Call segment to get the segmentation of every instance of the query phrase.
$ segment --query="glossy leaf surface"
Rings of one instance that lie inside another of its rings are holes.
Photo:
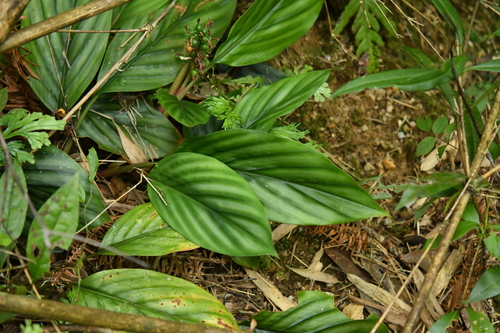
[[[429,329],[429,333],[439,333],[446,332],[448,327],[451,327],[453,321],[458,321],[459,317],[458,311],[452,311],[443,316],[437,320],[436,321]]]
[[[100,148],[123,156],[127,156],[117,127],[133,142],[143,151],[147,158],[160,158],[172,153],[177,145],[179,137],[175,128],[169,120],[161,113],[152,107],[146,102],[140,98],[121,96],[114,97],[111,95],[105,94],[95,103],[94,103],[77,133],[79,137],[89,137],[99,144]]]
[[[331,97],[336,97],[345,94],[360,91],[366,88],[375,89],[380,88],[395,87],[407,91],[426,91],[453,80],[453,74],[451,68],[450,59],[443,64],[443,70],[436,68],[418,68],[393,70],[361,77],[351,81],[334,92]],[[457,76],[460,76],[463,72],[467,58],[463,56],[454,57],[454,65]]]
[[[156,94],[159,102],[166,111],[176,120],[185,126],[192,127],[199,124],[205,124],[208,120],[208,113],[206,109],[202,106],[198,104],[192,102],[180,100],[180,102],[177,97],[168,94],[167,90],[163,89],[159,89]]]
[[[241,117],[242,127],[244,128],[268,131],[276,121],[276,118],[284,116],[288,114],[304,103],[307,99],[311,97],[314,93],[326,80],[330,71],[315,71],[302,74],[281,80],[273,84],[265,86],[251,91],[235,106],[234,113]]]
[[[385,216],[389,214],[379,207],[368,194],[357,183],[320,153],[310,147],[260,131],[237,129],[217,132],[206,136],[190,138],[179,147],[177,151],[194,152],[213,157],[226,164],[246,180],[264,205],[269,219],[276,222],[307,225],[326,225],[353,221],[376,216]]]
[[[323,0],[303,0],[299,1],[281,0],[256,0],[252,5],[238,20],[233,26],[226,41],[219,47],[214,58],[214,63],[221,63],[233,66],[242,66],[264,62],[273,58],[288,46],[292,44],[309,30],[316,20],[323,5]]]
[[[466,70],[488,71],[495,72],[500,72],[500,59],[495,59],[493,60],[487,61],[471,67]]]
[[[66,233],[72,236],[75,232],[78,225],[78,214],[79,200],[78,189],[79,175],[78,173],[71,177],[70,181],[58,189],[42,206],[38,212],[43,221],[44,226],[40,225],[37,219],[33,220],[32,225],[29,232],[27,246],[27,257],[31,260],[28,265],[32,279],[35,281],[42,277],[44,273],[50,270],[50,261],[51,251],[57,247],[67,250],[71,244],[73,239],[56,235],[45,234],[43,230],[47,230]],[[47,241],[51,243],[49,248]]]
[[[0,178],[0,247],[6,247],[12,244],[21,234],[25,221],[28,204],[23,195],[27,190],[25,177],[22,169],[18,162],[13,160],[12,168],[6,169],[3,173]],[[20,181],[21,188],[14,179],[14,173]]]
[[[187,240],[175,231],[162,219],[154,208],[150,202],[136,207],[129,211],[117,220],[107,232],[102,241],[102,244],[109,246],[133,256],[159,256],[174,252],[189,250],[199,247],[197,245]],[[105,252],[105,254],[113,254],[110,252]]]
[[[120,71],[114,73],[101,90],[103,92],[127,92],[157,89],[172,82],[183,64],[178,54],[185,54],[184,47],[188,36],[183,26],[187,26],[192,32],[199,18],[203,25],[209,20],[214,22],[211,28],[211,37],[220,38],[232,19],[236,4],[236,0],[215,0],[211,1],[199,0],[179,0],[169,13],[140,45],[132,55],[127,63],[121,67]],[[127,41],[134,33],[120,33],[115,35],[108,48],[99,74],[99,78],[103,77],[128,50],[133,43],[139,38],[140,34],[136,34],[131,40]],[[123,24],[122,29],[136,29],[157,18],[171,2],[168,2],[154,13],[134,16]]]
[[[95,227],[110,220],[109,215],[105,212],[98,217],[97,216],[106,209],[101,198],[100,193],[94,184],[89,182],[88,176],[82,168],[69,156],[54,146],[49,146],[41,149],[35,154],[35,164],[26,164],[23,166],[30,197],[37,207],[41,207],[44,202],[58,189],[70,180],[75,173],[79,172],[79,183],[85,193],[85,200],[80,203],[79,213],[80,215],[80,227],[97,218],[89,227]]]
[[[74,286],[73,292],[69,295],[71,302],[75,304],[99,309],[146,316],[150,317],[228,329],[239,330],[238,326],[230,312],[213,296],[204,290],[188,281],[154,271],[139,269],[116,269],[96,273],[82,280],[78,286]]]
[[[365,320],[354,320],[347,317],[339,310],[335,307],[333,297],[322,292],[312,291],[300,291],[298,294],[298,306],[282,312],[271,312],[263,311],[251,317],[257,321],[257,327],[255,332],[262,333],[291,333],[314,332],[343,333],[369,332],[374,326],[378,319],[375,315],[371,315]],[[387,328],[382,324],[375,332],[388,332]],[[248,326],[249,321],[243,323],[244,328]]]
[[[476,283],[466,303],[470,303],[486,299],[500,295],[500,266],[496,266],[488,269],[483,273]]]
[[[73,106],[94,78],[98,70],[105,52],[109,33],[82,33],[72,34],[56,32],[37,39],[23,46],[26,50],[26,59],[35,64],[32,69],[41,80],[31,77],[28,81],[36,94],[49,109],[54,111],[60,108],[67,109]],[[23,28],[68,10],[86,3],[91,0],[69,1],[45,0],[32,0],[23,14],[28,18],[20,21]],[[112,13],[108,11],[73,25],[71,29],[88,30],[110,30]]]
[[[500,260],[500,237],[492,233],[488,236],[488,237],[484,239],[484,244],[490,253],[492,255],[498,259]]]
[[[242,177],[224,164],[213,158],[199,154],[189,153],[176,153],[165,158],[154,167],[150,174],[154,188],[148,185],[148,193],[155,208],[163,219],[175,230],[191,241],[207,249],[224,254],[239,256],[252,256],[268,254],[276,255],[271,237],[271,229],[265,213],[264,208],[255,194]]]

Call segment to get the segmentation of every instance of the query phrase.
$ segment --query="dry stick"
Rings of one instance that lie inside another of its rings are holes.
[[[0,2],[0,13],[2,13],[2,19],[0,19],[0,46],[8,36],[19,19],[26,6],[29,4],[30,0],[4,0]]]
[[[152,30],[154,30],[161,20],[170,12],[171,8],[176,4],[177,0],[173,0],[169,6],[162,12],[154,22],[150,24],[143,27],[144,31],[142,35],[124,55],[120,59],[96,84],[66,115],[63,120],[68,121],[75,112],[79,110],[88,99],[103,85],[114,72],[118,70],[121,65],[126,63],[133,53],[142,42],[148,37]],[[52,131],[49,133],[49,137],[53,135],[57,131]]]
[[[52,17],[10,34],[3,44],[0,45],[0,53],[19,47],[24,44],[78,22],[89,18],[114,8],[131,1],[132,0],[95,0],[88,3]]]
[[[167,332],[178,333],[227,333],[235,331],[225,329],[159,319],[143,316],[97,309],[54,301],[46,300],[39,300],[23,296],[15,295],[4,293],[0,293],[0,310],[5,311],[12,312],[23,315],[75,323],[78,324],[99,327],[104,327],[116,330],[143,333],[163,333]]]
[[[430,267],[426,275],[420,291],[415,301],[402,333],[412,333],[418,321],[421,312],[428,297],[439,270],[445,259],[447,251],[467,203],[471,196],[470,192],[468,192],[468,186],[472,183],[476,183],[483,178],[479,177],[474,181],[480,167],[481,163],[485,156],[492,139],[496,133],[494,132],[495,124],[500,108],[500,89],[496,92],[494,103],[491,109],[479,144],[471,166],[471,172],[469,180],[462,191],[463,196],[459,198],[455,208],[449,221],[449,225],[445,231]]]

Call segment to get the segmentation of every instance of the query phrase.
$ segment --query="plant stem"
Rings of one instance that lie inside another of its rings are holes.
[[[131,1],[132,0],[96,0],[57,15],[10,34],[7,38],[4,43],[0,45],[0,53],[3,53],[14,48],[16,48],[31,41],[61,29],[109,10]]]

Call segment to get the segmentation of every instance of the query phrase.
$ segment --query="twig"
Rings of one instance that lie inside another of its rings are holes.
[[[177,0],[173,0],[170,4],[157,18],[154,22],[143,27],[144,31],[142,35],[124,55],[120,59],[94,86],[66,115],[66,116],[62,119],[66,121],[71,118],[74,113],[80,109],[83,105],[109,78],[114,72],[118,70],[121,65],[126,63],[137,48],[150,34],[156,27],[164,17],[168,14],[175,4],[176,4]],[[49,137],[55,133],[55,131],[51,131],[49,134]]]
[[[2,13],[2,18],[0,21],[0,45],[4,42],[19,19],[26,6],[29,4],[30,0],[21,0],[23,1],[15,0],[4,0],[0,2],[0,13]]]
[[[10,34],[3,44],[0,45],[0,53],[16,48],[31,41],[54,32],[78,22],[89,18],[114,8],[131,1],[132,0],[95,0],[52,17]]]
[[[15,295],[4,293],[0,293],[0,310],[40,318],[44,318],[69,322],[76,324],[100,327],[106,327],[115,330],[143,333],[162,333],[166,332],[187,333],[229,333],[234,331],[225,329],[160,319],[143,316],[92,308],[48,300],[39,300],[23,296]]]
[[[415,301],[402,333],[411,333],[416,325],[437,275],[440,268],[444,262],[447,251],[467,203],[471,196],[469,189],[470,184],[475,187],[482,177],[475,178],[479,170],[482,161],[485,157],[492,140],[495,134],[497,116],[500,109],[500,88],[496,93],[494,103],[490,111],[482,136],[471,165],[470,177],[463,189],[453,208],[444,221],[449,220],[449,224],[444,233],[439,246],[435,254],[420,291]]]

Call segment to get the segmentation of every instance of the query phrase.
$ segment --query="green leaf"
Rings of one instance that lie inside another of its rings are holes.
[[[416,156],[419,156],[427,154],[434,148],[435,142],[435,138],[433,137],[427,137],[422,140],[419,143],[416,150]]]
[[[14,160],[11,168],[7,168],[3,173],[0,178],[0,247],[7,247],[14,243],[20,235],[23,230],[28,204],[23,195],[27,190],[25,177],[21,167],[18,162]],[[15,176],[20,181],[21,188],[14,179]]]
[[[72,242],[72,238],[63,237],[58,235],[49,234],[50,231],[63,232],[71,235],[74,234],[78,225],[78,216],[79,198],[78,194],[79,178],[79,173],[76,173],[70,180],[56,191],[43,205],[39,210],[39,215],[42,219],[44,225],[40,225],[37,219],[33,220],[32,225],[29,232],[27,246],[27,257],[32,260],[28,265],[33,282],[43,277],[44,273],[50,270],[50,259],[51,251],[57,247],[62,248],[67,250]]]
[[[381,88],[385,88],[393,86],[402,90],[409,91],[424,91],[432,89],[442,84],[453,80],[453,76],[449,59],[443,65],[443,70],[436,68],[424,68],[400,69],[364,76],[349,82],[333,93],[332,98],[345,94],[360,91],[366,88],[374,89]],[[457,76],[460,76],[463,72],[464,67],[467,60],[466,56],[458,56],[454,58],[454,64]]]
[[[135,0],[120,6],[121,10],[117,19],[113,23],[113,29],[120,29],[123,25],[125,23],[133,17],[140,15],[147,15],[148,13],[152,13],[163,7],[171,1],[168,0]]]
[[[89,181],[92,182],[96,176],[99,164],[99,161],[97,153],[94,147],[93,147],[89,149],[89,150],[87,158],[90,169],[89,174]]]
[[[4,89],[0,89],[0,111],[2,111],[7,103],[8,99],[8,93],[7,88],[2,88]]]
[[[122,96],[120,95],[114,98],[109,94],[105,94],[94,103],[77,133],[79,137],[89,137],[98,143],[99,147],[104,150],[125,156],[128,156],[123,147],[118,128],[142,150],[148,159],[160,158],[172,153],[176,147],[179,136],[176,129],[168,119],[161,113],[140,98]]]
[[[233,66],[242,66],[264,62],[273,58],[307,32],[315,22],[323,5],[323,0],[306,0],[300,1],[278,0],[255,0],[251,6],[238,20],[233,26],[226,41],[219,47],[213,60],[214,63],[221,63]]]
[[[489,252],[498,259],[500,259],[500,238],[494,234],[492,232],[485,240],[484,238],[484,243]]]
[[[234,112],[242,118],[242,127],[244,128],[268,131],[276,121],[276,118],[284,116],[288,114],[304,103],[307,99],[311,97],[317,89],[321,87],[328,77],[330,70],[316,71],[301,74],[289,78],[283,79],[273,84],[265,86],[261,88],[250,91],[235,107]]]
[[[357,183],[320,153],[310,147],[260,131],[236,129],[217,132],[201,137],[194,137],[187,140],[177,149],[181,152],[194,152],[210,156],[228,165],[246,180],[264,205],[269,219],[276,222],[307,225],[326,225],[354,221],[376,216],[388,216],[387,212],[380,208],[373,200]]]
[[[41,149],[35,155],[35,163],[31,165],[24,165],[23,167],[30,196],[36,207],[41,207],[44,202],[62,186],[70,180],[75,173],[79,172],[80,177],[79,182],[83,188],[86,195],[85,201],[80,203],[80,227],[96,219],[89,227],[96,227],[110,219],[106,212],[99,216],[105,209],[100,193],[95,185],[89,181],[88,177],[81,167],[69,156],[54,146],[49,146]]]
[[[199,246],[187,240],[171,228],[159,215],[150,202],[136,207],[129,211],[117,220],[107,232],[102,240],[102,244],[109,246],[133,256],[161,256],[169,253],[194,249]],[[114,254],[108,251],[104,254]]]
[[[24,52],[26,59],[37,65],[32,68],[40,80],[31,77],[28,81],[36,94],[50,110],[56,110],[60,108],[67,109],[71,108],[79,98],[94,78],[101,63],[109,37],[109,33],[83,33],[71,34],[57,32],[37,39],[23,46],[29,51]],[[24,14],[28,17],[21,22],[22,29],[26,27],[91,1],[90,0],[68,1],[61,2],[56,0],[33,0],[29,4]],[[108,11],[87,19],[72,26],[72,29],[89,30],[110,30],[112,12]]]
[[[395,209],[396,211],[400,209],[404,206],[415,201],[419,198],[430,197],[445,197],[453,195],[455,192],[461,188],[466,178],[464,174],[449,172],[444,172],[431,175],[422,179],[425,183],[417,185],[418,184],[407,184],[396,186],[396,191],[404,191],[400,201]]]
[[[470,70],[485,71],[496,72],[500,72],[500,59],[495,59],[493,60],[487,61],[471,67],[466,70]]]
[[[477,222],[471,221],[461,220],[463,221],[460,221],[456,229],[452,238],[452,241],[456,241],[462,237],[475,227],[479,225]],[[436,249],[439,245],[442,237],[440,234],[433,243],[431,249]],[[427,239],[425,246],[424,245],[424,250],[429,246],[432,240],[433,239],[429,239],[428,241]]]
[[[478,301],[494,297],[500,294],[500,266],[496,266],[488,269],[483,273],[476,283],[466,303],[467,304]]]
[[[436,67],[433,61],[428,57],[421,51],[417,49],[409,47],[403,46],[402,49],[406,51],[421,67],[426,68],[432,68]]]
[[[213,296],[199,287],[185,280],[157,272],[140,269],[116,269],[96,273],[82,280],[80,284],[74,286],[70,297],[71,303],[88,307],[151,317],[166,320],[171,320],[239,331],[238,326],[230,312]]]
[[[463,26],[459,15],[456,10],[450,2],[449,0],[432,0],[433,3],[446,20],[451,26],[460,44],[462,49],[464,45],[464,39]]]
[[[448,125],[448,120],[446,116],[442,116],[435,120],[432,126],[432,129],[433,133],[437,135],[441,133],[445,130]]]
[[[470,332],[473,333],[488,333],[496,331],[492,324],[489,320],[485,315],[480,312],[476,312],[471,308],[467,307],[467,312],[469,317],[470,327]]]
[[[271,237],[271,230],[263,207],[259,200],[248,184],[238,174],[222,163],[215,159],[207,156],[191,153],[176,153],[165,158],[154,167],[150,174],[154,188],[148,186],[148,193],[155,208],[163,219],[175,230],[191,241],[207,249],[221,253],[236,256],[252,256],[268,254],[276,255]]]
[[[178,98],[169,94],[166,89],[159,89],[156,93],[159,102],[166,111],[176,120],[185,126],[192,127],[199,124],[205,124],[208,120],[208,113],[206,109],[202,106],[198,104],[192,102],[180,100],[179,102]]]
[[[325,293],[316,291],[301,291],[297,293],[298,299],[298,306],[282,312],[271,312],[263,311],[251,317],[257,321],[257,327],[254,332],[261,333],[291,333],[314,332],[335,332],[350,333],[369,332],[374,326],[379,318],[371,314],[366,320],[353,320],[346,316],[339,310],[335,306],[333,297]],[[375,332],[389,332],[383,323]],[[245,328],[249,326],[250,322],[249,320],[241,324]]]
[[[188,36],[185,30],[185,26],[192,30],[196,26],[198,18],[203,25],[209,20],[214,22],[210,30],[212,38],[220,38],[232,19],[236,4],[236,0],[214,0],[210,1],[200,0],[179,0],[169,13],[141,44],[131,56],[127,63],[123,65],[120,70],[114,73],[101,89],[101,92],[125,92],[151,90],[159,88],[173,82],[183,64],[178,54],[185,54],[184,47]],[[99,79],[103,77],[119,60],[142,34],[137,34],[130,40],[134,33],[120,33],[115,35],[107,49],[99,75]],[[123,24],[122,29],[136,29],[157,18],[171,2],[169,1],[157,11],[132,17]]]
[[[459,317],[458,311],[452,311],[443,316],[437,320],[436,321],[429,329],[429,333],[440,333],[447,332],[447,328],[452,326],[453,321],[458,321]]]
[[[427,132],[431,129],[432,125],[432,119],[428,116],[424,115],[417,117],[416,123],[417,127],[423,131]]]

